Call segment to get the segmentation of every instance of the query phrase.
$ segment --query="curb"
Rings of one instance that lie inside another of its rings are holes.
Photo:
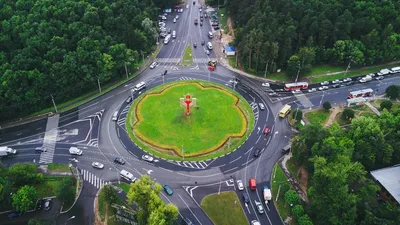
[[[68,213],[75,205],[80,196],[83,189],[83,186],[84,182],[82,180],[80,174],[79,176],[79,172],[77,168],[74,169],[76,170],[78,179],[77,180],[78,184],[77,188],[78,190],[80,186],[79,183],[80,182],[82,181],[82,185],[77,196],[76,197],[74,202],[69,209],[68,209],[64,211],[62,211],[63,207],[64,206],[61,206],[60,213],[61,214]]]

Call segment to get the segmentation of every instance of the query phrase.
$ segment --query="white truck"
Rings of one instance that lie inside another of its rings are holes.
[[[17,154],[17,150],[10,148],[6,146],[1,146],[0,149],[0,157],[5,156],[13,155]]]
[[[71,155],[77,155],[79,156],[83,154],[83,151],[80,149],[76,147],[70,147],[69,152]]]
[[[359,82],[361,83],[365,83],[372,80],[372,76],[366,75],[368,76],[366,76],[361,79],[360,80]]]
[[[265,205],[268,205],[268,200],[269,202],[272,198],[272,196],[271,191],[268,186],[265,185],[263,188],[263,194],[265,202]]]

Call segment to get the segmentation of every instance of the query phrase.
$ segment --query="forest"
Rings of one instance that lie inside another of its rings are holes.
[[[312,218],[312,222],[298,224],[318,224],[345,225],[349,224],[368,225],[394,225],[400,223],[400,208],[392,198],[393,204],[386,201],[382,192],[378,192],[379,187],[372,179],[368,171],[394,165],[400,162],[400,111],[396,109],[392,114],[385,109],[379,117],[362,117],[353,119],[349,128],[345,132],[336,122],[329,128],[324,128],[319,125],[307,125],[300,131],[300,135],[294,138],[292,144],[293,163],[307,169],[309,182],[307,190],[309,201],[304,208],[306,213]]]
[[[56,102],[60,103],[97,89],[99,82],[103,84],[117,80],[125,76],[126,70],[131,73],[134,67],[140,63],[142,56],[146,57],[154,48],[157,38],[156,19],[160,9],[167,1],[161,0],[62,0],[0,0],[0,121],[25,116],[52,106],[52,95]]]
[[[383,1],[371,0],[358,1],[354,0],[229,0],[226,5],[228,13],[231,18],[235,31],[235,39],[233,44],[238,48],[240,62],[245,69],[253,73],[263,71],[267,68],[268,72],[274,72],[278,69],[285,69],[290,77],[295,77],[299,67],[302,75],[308,72],[314,64],[332,64],[341,65],[345,68],[351,61],[351,66],[371,65],[395,60],[400,57],[400,0],[387,0]]]

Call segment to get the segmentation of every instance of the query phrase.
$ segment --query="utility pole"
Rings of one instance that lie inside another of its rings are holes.
[[[58,113],[58,110],[55,103],[54,98],[52,94],[50,94],[50,95],[52,99],[52,100],[56,113]]]
[[[265,74],[264,72],[264,77],[266,77],[268,67],[269,61],[267,61],[266,63]]]
[[[238,51],[235,52],[236,56],[236,69],[238,66]]]
[[[348,71],[348,70],[350,67],[352,60],[351,56],[350,59],[350,60],[345,72],[344,77],[346,77],[346,75]]]
[[[143,65],[144,63],[144,55],[142,50],[140,50],[142,57]]]
[[[124,63],[126,75],[127,79],[129,78],[128,74],[127,67],[126,63]]]
[[[99,91],[101,94],[101,87],[99,78],[99,76],[97,80],[98,82]]]
[[[298,68],[299,66],[298,70],[295,81],[295,83],[297,83],[299,75],[301,68],[300,62],[299,61]]]

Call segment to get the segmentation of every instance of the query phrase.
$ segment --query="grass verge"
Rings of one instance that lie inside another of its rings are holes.
[[[236,57],[232,56],[229,56],[227,57],[229,65],[232,67],[237,69],[238,68],[236,64]]]
[[[339,66],[330,65],[324,64],[325,65],[321,65],[315,66],[313,67],[311,72],[305,75],[306,77],[311,76],[322,75],[328,73],[333,73],[340,72],[345,70],[346,69]]]
[[[319,110],[309,112],[305,115],[308,120],[311,124],[319,124],[323,126],[329,117],[331,111],[323,109],[319,109]]]
[[[223,29],[225,34],[228,34],[229,32],[229,27],[227,25],[227,20],[228,16],[226,12],[226,8],[219,8],[218,12],[218,16],[220,24],[221,24],[221,29]],[[224,14],[223,15],[223,16],[220,15]]]
[[[37,194],[38,198],[42,198],[54,196],[56,195],[55,192],[56,188],[62,183],[61,179],[59,180],[47,180],[40,184],[38,184],[32,185],[35,187]]]
[[[287,218],[290,213],[290,209],[288,205],[285,203],[284,199],[284,195],[286,191],[290,188],[290,184],[288,180],[281,167],[277,164],[275,164],[273,171],[273,175],[271,181],[272,185],[271,190],[272,188],[272,195],[274,203],[276,207],[281,218],[284,220]]]
[[[248,222],[242,207],[240,201],[235,192],[230,191],[228,192],[221,192],[220,195],[216,194],[212,194],[205,197],[201,202],[201,206],[211,220],[215,225],[237,225],[248,224]]]
[[[130,186],[129,184],[121,182],[120,184],[116,184],[116,186],[120,188],[126,193],[128,193]]]
[[[193,61],[193,57],[192,59],[193,53],[192,46],[188,45],[185,50],[183,57],[183,59],[181,65],[184,66],[192,65]]]
[[[347,74],[343,72],[338,74],[327,76],[322,76],[313,78],[310,80],[314,83],[318,83],[320,82],[333,80],[338,79],[342,79],[342,78],[358,76],[376,72],[381,71],[379,70],[387,68],[390,66],[386,65],[381,65],[379,66],[366,68],[362,68],[354,70],[348,71]],[[392,65],[390,67],[395,67],[398,65]]]
[[[52,171],[53,172],[69,172],[71,171],[68,165],[65,164],[61,164],[52,163],[48,164],[48,170]]]

